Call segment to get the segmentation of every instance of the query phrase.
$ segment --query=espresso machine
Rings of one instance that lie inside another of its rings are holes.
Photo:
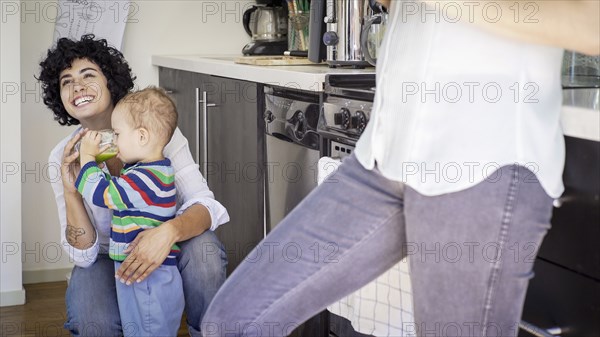
[[[312,0],[311,5],[309,60],[316,63],[325,60],[330,67],[347,66],[361,68],[371,65],[375,65],[376,59],[373,54],[383,33],[382,28],[385,24],[387,15],[385,7],[374,0]]]
[[[287,49],[287,42],[288,20],[287,9],[281,6],[281,1],[271,0],[258,0],[257,4],[246,10],[243,15],[243,26],[247,33],[253,40],[245,46],[241,52],[245,55],[282,55]]]

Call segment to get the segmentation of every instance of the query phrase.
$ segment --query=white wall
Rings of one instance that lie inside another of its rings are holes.
[[[0,110],[0,174],[1,178],[0,193],[0,227],[2,256],[0,278],[0,306],[23,304],[25,300],[25,293],[23,289],[21,275],[22,269],[19,248],[21,240],[21,179],[19,169],[19,165],[21,161],[21,131],[20,127],[21,115],[20,81],[19,62],[20,53],[19,46],[20,42],[19,33],[20,26],[18,17],[0,19],[0,81],[1,87]],[[9,9],[2,4],[2,13]]]
[[[207,1],[197,1],[141,1],[135,2],[139,11],[129,19],[139,19],[137,23],[128,23],[125,33],[123,51],[133,71],[138,77],[136,84],[142,88],[150,84],[158,84],[158,70],[151,65],[151,55],[160,54],[237,54],[241,55],[242,48],[250,40],[242,25],[242,12],[255,1],[237,1],[233,0]]]
[[[21,75],[24,87],[33,92],[26,95],[22,108],[22,159],[27,170],[40,171],[37,175],[29,172],[23,185],[23,247],[27,249],[24,256],[23,270],[25,283],[60,279],[71,265],[63,252],[56,254],[60,241],[60,229],[52,191],[48,181],[48,173],[45,166],[49,152],[58,141],[74,130],[74,127],[62,127],[52,120],[52,113],[44,106],[39,94],[39,86],[33,76],[39,72],[38,65],[52,43],[54,26],[53,19],[45,19],[49,2],[38,2],[41,15],[27,14],[21,25]],[[136,86],[142,88],[151,84],[158,84],[158,72],[151,64],[151,55],[158,54],[241,54],[241,49],[249,40],[241,24],[243,10],[248,7],[249,1],[165,1],[133,1],[123,43],[123,52],[137,78]],[[27,10],[36,9],[35,1],[26,1]],[[126,19],[124,11],[118,19]]]
[[[53,114],[42,102],[40,85],[34,77],[39,74],[39,63],[52,43],[54,26],[48,17],[51,13],[47,2],[27,1],[20,4],[21,30],[21,74],[23,98],[21,106],[22,112],[22,121],[21,125],[23,189],[22,203],[23,237],[21,248],[23,263],[23,273],[24,283],[31,283],[56,280],[60,277],[63,281],[67,269],[72,266],[61,246],[57,210],[49,180],[58,178],[56,169],[51,170],[47,165],[49,153],[56,143],[71,132],[71,128],[61,126],[53,120]],[[64,269],[59,272],[51,273],[56,269]]]

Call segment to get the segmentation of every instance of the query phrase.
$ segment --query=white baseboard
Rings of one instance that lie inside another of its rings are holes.
[[[25,289],[22,288],[21,290],[9,291],[4,292],[0,292],[0,307],[8,306],[21,305],[25,304]]]
[[[72,268],[64,268],[60,269],[53,269],[35,270],[23,271],[23,284],[30,284],[47,282],[66,281],[67,279],[67,274],[71,272]]]

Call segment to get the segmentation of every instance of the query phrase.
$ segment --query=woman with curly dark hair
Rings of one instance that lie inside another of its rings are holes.
[[[120,320],[114,277],[126,284],[142,281],[164,261],[175,241],[182,248],[178,265],[183,281],[188,329],[192,336],[201,336],[199,323],[209,303],[225,278],[226,254],[212,230],[229,220],[227,212],[210,191],[192,158],[187,141],[178,128],[163,152],[171,160],[174,168],[179,207],[176,218],[154,229],[146,230],[139,234],[128,250],[129,255],[118,270],[114,270],[113,262],[107,255],[112,214],[110,210],[97,207],[83,199],[74,186],[75,178],[79,172],[78,153],[73,147],[87,130],[111,129],[111,115],[117,102],[133,88],[134,77],[121,52],[107,44],[106,40],[86,35],[78,41],[61,38],[40,64],[41,70],[38,78],[42,85],[44,103],[53,111],[55,120],[62,125],[81,125],[77,130],[57,144],[50,154],[49,164],[61,166],[61,180],[52,182],[61,225],[61,239],[63,246],[75,264],[66,293],[67,321],[64,326],[76,336],[114,336],[140,334],[140,329]],[[105,170],[117,176],[124,165],[114,157],[105,162]]]
[[[38,78],[42,83],[42,93],[44,102],[53,112],[57,121],[62,125],[77,125],[81,123],[66,111],[61,99],[61,86],[59,82],[59,78],[62,71],[70,67],[74,59],[86,59],[96,64],[100,69],[106,78],[108,90],[111,96],[111,101],[115,104],[133,88],[135,77],[132,76],[130,67],[117,49],[109,47],[106,40],[95,40],[93,34],[83,35],[79,42],[64,38],[59,40],[55,49],[48,52],[47,58],[40,65],[42,69]]]

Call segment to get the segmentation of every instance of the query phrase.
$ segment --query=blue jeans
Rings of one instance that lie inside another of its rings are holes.
[[[202,322],[203,336],[283,336],[328,305],[368,283],[408,255],[413,289],[415,322],[409,322],[403,327],[404,335],[433,336],[515,336],[529,279],[533,276],[532,269],[537,250],[549,226],[553,202],[531,172],[517,165],[502,167],[487,180],[463,191],[430,197],[424,196],[407,186],[385,178],[376,170],[366,170],[352,155],[342,163],[337,172],[318,187],[283,220],[249,255],[218,292]]]
[[[181,276],[176,266],[161,265],[140,283],[134,282],[130,286],[115,280],[120,317],[124,336],[128,337],[141,336],[147,337],[166,336],[176,336],[179,328],[184,307],[184,301]],[[114,261],[115,271],[120,267],[121,262]]]
[[[75,336],[123,336],[115,285],[114,271],[114,262],[105,254],[99,254],[96,262],[91,266],[87,268],[74,267],[66,294],[67,320],[65,327]],[[225,280],[227,259],[223,246],[212,231],[207,231],[202,234],[185,242],[178,243],[182,251],[179,258],[178,267],[183,283],[188,328],[191,336],[201,336],[200,329],[200,322],[206,311],[208,305]]]

